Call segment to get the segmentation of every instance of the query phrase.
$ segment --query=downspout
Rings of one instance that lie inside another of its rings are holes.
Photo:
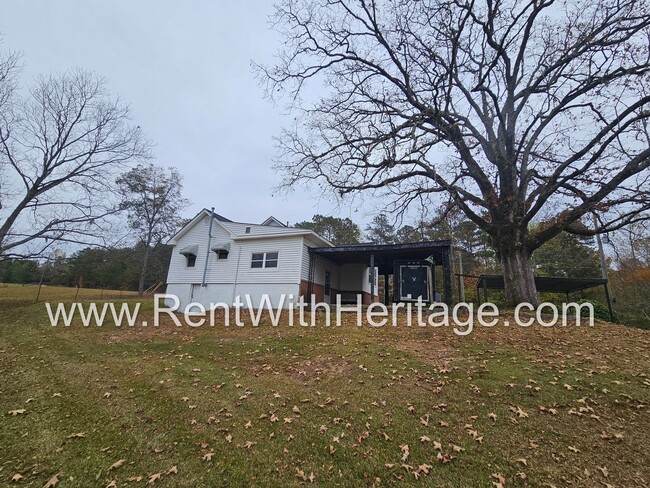
[[[206,279],[208,263],[209,262],[211,241],[212,236],[211,234],[214,217],[214,207],[212,207],[210,213],[210,220],[208,236],[206,256],[204,266],[202,281],[201,286],[206,288]]]
[[[241,251],[241,246],[238,246],[238,254],[235,273],[233,285],[232,302],[234,305],[235,300],[238,275],[240,263]]]

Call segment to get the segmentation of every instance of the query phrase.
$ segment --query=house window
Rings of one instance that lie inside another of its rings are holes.
[[[196,255],[194,254],[187,254],[186,257],[187,263],[187,267],[195,267],[196,261]]]
[[[229,252],[226,250],[219,250],[217,253],[217,259],[220,260],[224,260],[228,258],[228,256]]]
[[[278,252],[266,252],[262,253],[252,253],[251,268],[277,268],[278,264]]]

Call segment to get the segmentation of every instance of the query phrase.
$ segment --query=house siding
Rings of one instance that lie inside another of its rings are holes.
[[[244,294],[250,294],[253,305],[258,304],[263,294],[268,294],[274,306],[278,306],[281,294],[294,295],[293,301],[297,300],[300,283],[303,241],[303,235],[272,236],[253,239],[236,239],[219,223],[215,221],[212,228],[211,246],[220,243],[230,243],[230,251],[227,259],[217,259],[217,254],[208,250],[209,218],[206,216],[181,236],[173,249],[167,280],[169,293],[177,295],[183,308],[192,301],[207,305],[211,303],[222,302],[232,305],[236,296],[241,295],[244,302]],[[252,254],[259,252],[278,252],[278,268],[251,268]],[[178,252],[183,248],[198,243],[196,266],[188,269],[186,258]],[[207,252],[208,256],[205,287],[195,286],[192,299],[192,285],[201,285]]]

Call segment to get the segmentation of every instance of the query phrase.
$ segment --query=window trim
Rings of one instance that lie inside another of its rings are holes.
[[[192,268],[196,267],[196,262],[197,256],[194,254],[187,254],[186,256],[185,254],[186,262],[186,268]],[[191,260],[192,264],[190,264],[190,262]]]
[[[279,269],[279,251],[263,251],[261,252],[251,252],[250,269],[260,270],[259,269]],[[252,265],[255,263],[262,264],[258,266]],[[275,257],[271,258],[267,255],[275,255]],[[255,259],[255,256],[261,256],[263,257]],[[269,263],[274,263],[274,265],[270,267]]]

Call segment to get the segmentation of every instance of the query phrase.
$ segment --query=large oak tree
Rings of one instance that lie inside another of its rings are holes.
[[[650,138],[647,126],[650,118],[650,4],[645,0],[479,0],[287,0],[279,2],[274,21],[284,40],[276,65],[259,68],[271,96],[286,96],[299,116],[294,128],[283,131],[278,165],[285,173],[288,187],[302,181],[322,180],[342,194],[373,189],[391,200],[394,209],[402,210],[413,203],[435,206],[438,195],[448,199],[491,237],[505,276],[507,301],[537,303],[531,260],[531,252],[563,231],[587,235],[611,231],[646,217],[650,202]],[[581,220],[596,211],[600,217],[597,229],[582,225]]]

